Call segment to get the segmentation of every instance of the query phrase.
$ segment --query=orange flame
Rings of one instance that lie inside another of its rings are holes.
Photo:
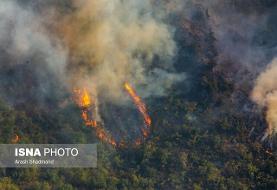
[[[82,100],[82,106],[85,107],[90,106],[91,102],[89,94],[87,90],[85,88],[83,93]]]
[[[114,146],[122,147],[126,147],[126,143],[122,141],[118,142],[117,142],[109,135],[108,134],[101,125],[101,123],[99,123],[95,120],[90,119],[89,114],[89,107],[94,105],[89,94],[88,90],[85,88],[82,90],[74,90],[76,97],[76,101],[77,105],[81,108],[82,114],[81,116],[86,126],[95,128],[96,134],[99,139],[108,143]],[[135,91],[130,84],[126,82],[124,85],[124,89],[125,89],[132,99],[134,103],[143,117],[145,125],[147,126],[147,129],[141,129],[142,133],[145,138],[149,136],[149,129],[151,125],[151,119],[147,112],[146,106],[145,105],[141,99],[136,93]],[[134,145],[139,145],[143,142],[141,138],[137,138],[134,142]]]
[[[91,98],[87,89],[85,88],[82,90],[78,90],[80,89],[74,90],[76,98],[77,106],[78,104],[81,109],[82,113],[81,116],[84,122],[87,127],[92,127],[96,129],[96,134],[99,139],[103,141],[105,141],[114,146],[116,146],[116,144],[115,140],[106,133],[104,129],[100,126],[96,120],[93,120],[89,118],[89,110],[88,108],[93,105]]]
[[[144,121],[147,127],[150,127],[151,126],[151,122],[152,122],[150,117],[147,112],[146,106],[145,105],[141,99],[136,93],[135,91],[131,86],[131,85],[126,82],[125,83],[124,85],[125,89],[131,97],[138,109],[142,115],[144,119]],[[142,132],[147,136],[148,136],[147,131]]]
[[[89,107],[91,104],[91,99],[88,91],[85,87],[83,90],[77,89],[74,90],[74,91],[76,95],[76,100],[77,104],[81,107]]]
[[[87,127],[88,126],[96,127],[97,124],[95,123],[98,122],[94,120],[90,120],[89,117],[88,109],[86,109],[92,105],[92,103],[91,98],[87,89],[85,88],[82,89],[84,90],[76,89],[74,90],[75,94],[75,100],[77,104],[81,109],[82,113],[81,116]]]

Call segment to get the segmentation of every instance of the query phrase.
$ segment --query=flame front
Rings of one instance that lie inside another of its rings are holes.
[[[150,117],[147,112],[146,106],[145,105],[141,99],[136,93],[135,91],[130,84],[126,82],[124,85],[125,90],[126,90],[131,97],[134,103],[135,104],[142,115],[144,119],[144,121],[147,127],[150,127],[151,126],[151,122],[152,122]],[[143,131],[144,135],[148,136],[147,131]]]
[[[76,103],[80,108],[82,112],[81,116],[84,122],[87,127],[92,127],[94,128],[96,132],[96,136],[101,140],[106,142],[114,146],[123,147],[127,146],[125,145],[127,144],[123,141],[117,142],[112,138],[112,136],[107,133],[103,127],[103,123],[93,119],[93,115],[90,114],[91,110],[89,109],[95,108],[96,101],[93,100],[90,95],[88,90],[85,88],[81,89],[83,90],[77,89],[74,90]],[[145,105],[141,99],[136,93],[135,91],[130,84],[126,82],[125,84],[124,82],[124,88],[129,95],[141,114],[142,114],[144,122],[146,126],[146,128],[142,128],[141,131],[143,135],[144,138],[148,137],[150,132],[151,120],[150,116],[148,115],[147,110]],[[134,140],[134,145],[138,145],[142,143],[143,142],[143,138],[138,138]]]
[[[87,127],[91,127],[95,128],[96,132],[96,136],[101,140],[107,142],[112,145],[115,146],[116,146],[116,142],[115,141],[112,137],[108,135],[99,122],[97,122],[94,118],[93,120],[93,115],[90,115],[90,110],[91,108],[96,106],[95,103],[96,102],[92,100],[90,95],[87,89],[85,88],[82,89],[84,90],[79,90],[81,89],[74,90],[75,94],[76,100],[77,105],[81,108],[81,116],[84,122]]]

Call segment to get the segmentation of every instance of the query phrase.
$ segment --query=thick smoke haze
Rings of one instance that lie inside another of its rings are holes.
[[[225,1],[214,0],[210,1],[188,0],[161,1],[153,0],[121,0],[41,1],[28,0],[24,1],[1,0],[0,5],[0,54],[1,78],[0,83],[1,97],[15,103],[25,101],[20,97],[30,96],[40,102],[53,96],[53,87],[64,93],[72,93],[75,88],[87,87],[94,98],[100,97],[110,102],[120,104],[126,102],[126,94],[123,88],[124,82],[128,81],[143,98],[168,95],[172,87],[177,83],[191,82],[192,75],[199,72],[189,68],[183,69],[186,65],[179,57],[192,61],[193,57],[191,49],[177,51],[182,48],[186,49],[190,42],[202,51],[197,58],[203,64],[212,63],[215,74],[220,74],[228,81],[234,85],[234,94],[231,98],[235,100],[242,94],[253,101],[266,110],[266,118],[269,127],[267,134],[272,135],[276,125],[276,96],[275,87],[276,56],[277,52],[276,43],[276,3],[272,1],[245,0]],[[175,71],[175,64],[177,58],[179,69],[191,71],[185,74]],[[175,40],[180,36],[185,36],[184,45]],[[207,50],[212,51],[211,55],[206,56]],[[66,87],[62,91],[58,86]],[[207,61],[201,60],[212,59]]]
[[[63,75],[65,69],[66,59],[66,52],[59,42],[59,40],[49,35],[47,31],[42,24],[43,22],[43,18],[41,18],[37,15],[31,9],[24,9],[18,5],[13,1],[4,1],[6,0],[0,2],[0,13],[1,17],[0,24],[1,29],[0,32],[0,40],[2,48],[7,56],[13,60],[5,64],[19,64],[23,62],[22,60],[26,59],[26,58],[38,55],[40,56],[41,62],[45,62],[52,70],[54,72],[59,75]]]
[[[51,96],[51,80],[55,79],[57,83],[64,80],[64,75],[67,59],[67,54],[65,48],[62,47],[58,39],[50,35],[43,25],[44,19],[32,11],[31,7],[26,9],[21,7],[14,1],[4,0],[0,2],[0,47],[1,51],[0,56],[0,63],[2,71],[0,85],[2,97],[9,100],[12,103],[19,103],[26,100],[26,96],[32,96],[33,100],[40,102],[44,101],[47,96]]]
[[[274,9],[267,9],[267,13],[261,8],[257,8],[266,6],[261,3],[260,7],[255,5],[259,2],[245,1],[226,1],[224,2],[215,0],[206,4],[209,16],[209,22],[216,40],[215,43],[218,53],[216,69],[223,71],[228,79],[232,81],[239,89],[243,84],[249,91],[253,83],[252,81],[261,73],[268,63],[275,55],[277,50],[272,43],[276,40],[273,34],[275,29],[273,19],[276,15]],[[249,7],[244,5],[249,4]]]
[[[39,1],[28,0],[24,1],[13,1],[5,0],[0,2],[0,97],[8,104],[33,116],[41,111],[47,113],[51,117],[53,112],[67,109],[71,112],[78,113],[71,105],[75,103],[83,110],[85,106],[78,104],[78,98],[83,99],[83,92],[89,91],[86,105],[89,109],[89,119],[96,121],[98,126],[102,125],[115,136],[120,138],[122,133],[131,132],[123,138],[131,139],[141,134],[140,128],[136,129],[134,126],[144,126],[144,121],[137,112],[136,105],[124,85],[127,81],[141,98],[168,96],[172,85],[185,80],[185,73],[177,72],[174,67],[174,60],[178,48],[174,40],[175,30],[173,26],[168,24],[168,14],[160,11],[157,4],[146,0],[141,1],[133,0],[128,1],[116,0],[93,0],[71,1]],[[128,118],[121,121],[120,116],[129,114]],[[142,100],[141,104],[145,115],[146,109]],[[81,117],[85,117],[83,111]]]
[[[260,75],[257,79],[256,84],[253,90],[252,95],[252,99],[261,107],[266,109],[266,120],[268,124],[268,127],[265,135],[264,138],[269,137],[267,136],[272,137],[272,135],[276,134],[277,130],[277,77],[277,58],[275,58],[268,66],[265,71],[260,74]]]
[[[276,79],[277,74],[276,69],[276,62],[277,46],[276,47],[277,40],[276,35],[277,29],[276,20],[276,1],[221,1],[216,0],[203,3],[195,0],[207,11],[209,22],[215,41],[215,45],[217,53],[216,62],[214,70],[223,75],[225,79],[234,85],[234,91],[231,98],[234,100],[234,104],[238,104],[238,111],[248,114],[252,114],[252,109],[247,109],[247,95],[266,112],[265,115],[268,126],[263,139],[270,137],[275,133],[277,125],[276,94]],[[240,102],[240,99],[245,100]]]
[[[14,1],[1,1],[0,5],[1,49],[3,50],[1,64],[10,66],[20,64],[28,68],[27,62],[34,66],[32,72],[37,76],[36,81],[38,87],[37,92],[49,96],[50,82],[66,86],[69,92],[76,88],[87,87],[95,97],[99,92],[102,97],[115,103],[120,103],[126,96],[123,90],[123,85],[127,80],[136,88],[142,97],[157,96],[164,96],[173,84],[185,79],[184,74],[176,74],[173,65],[173,60],[177,48],[173,39],[174,29],[165,22],[167,15],[158,11],[157,6],[150,1],[138,1],[100,0],[96,1],[83,0],[81,1],[69,1],[68,11],[60,11],[59,6],[51,1],[29,1],[25,4]],[[47,71],[51,76],[45,76]]]
[[[71,76],[76,86],[88,85],[92,91],[96,90],[105,95],[109,99],[115,102],[119,102],[124,96],[123,85],[126,80],[136,86],[141,96],[162,96],[167,94],[167,91],[173,83],[184,79],[184,75],[178,75],[169,71],[174,72],[172,61],[176,51],[176,46],[173,37],[173,29],[162,21],[162,15],[155,17],[153,5],[148,0],[139,1],[99,0],[97,1],[74,1],[74,10],[67,15],[62,15],[63,22],[59,25],[59,31],[70,51],[70,62]],[[158,64],[154,65],[155,59]]]

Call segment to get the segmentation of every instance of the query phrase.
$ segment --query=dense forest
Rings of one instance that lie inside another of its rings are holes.
[[[53,75],[46,68],[44,74],[39,79],[33,70],[39,70],[40,65],[35,64],[40,57],[25,60],[19,65],[8,65],[0,62],[0,89],[6,93],[0,93],[0,143],[5,144],[12,143],[16,133],[20,139],[17,143],[26,144],[75,144],[97,143],[98,153],[97,168],[69,168],[0,168],[0,190],[17,190],[21,189],[32,190],[52,190],[123,189],[159,189],[163,190],[204,189],[277,189],[277,166],[276,145],[273,139],[261,140],[267,127],[264,109],[260,111],[255,103],[249,98],[257,73],[253,74],[247,69],[237,69],[236,59],[220,59],[224,54],[218,45],[222,37],[209,23],[213,13],[209,11],[209,6],[198,4],[192,1],[196,4],[189,5],[193,12],[190,16],[184,14],[185,7],[175,13],[170,13],[166,20],[175,29],[173,37],[177,47],[177,54],[173,60],[176,73],[186,73],[186,80],[174,83],[168,90],[168,94],[161,96],[144,96],[144,100],[152,120],[151,133],[143,143],[135,147],[115,147],[98,139],[94,130],[87,128],[81,117],[81,111],[71,98],[71,94],[58,82],[52,81]],[[277,2],[273,0],[258,0],[252,1],[226,0],[227,8],[234,9],[239,14],[238,18],[249,15],[267,16],[263,24],[257,23],[257,27],[249,32],[254,33],[249,44],[253,46],[261,48],[266,54],[266,63],[276,55],[277,33],[276,14]],[[59,7],[60,12],[71,12],[70,2],[60,1],[49,1],[49,4]],[[43,1],[23,1],[17,1],[24,6],[33,6],[39,10],[45,8]],[[47,81],[47,87],[50,91],[43,95],[43,104],[39,96],[41,87],[38,80]],[[230,34],[234,38],[232,44],[249,40],[245,33],[240,35]],[[0,53],[4,58],[0,57],[1,61],[13,61],[8,59],[4,47],[1,46]],[[159,66],[159,60],[154,61],[152,67]],[[239,27],[231,19],[230,24]],[[239,55],[241,59],[246,59],[243,55]],[[173,1],[178,5],[181,1]],[[243,46],[251,51],[250,47]]]
[[[209,78],[203,77],[201,87],[207,89],[205,93],[220,95],[219,99],[212,100],[218,102],[217,112],[221,117],[213,117],[214,105],[206,105],[203,100],[195,101],[188,101],[179,96],[168,97],[160,104],[153,105],[152,114],[155,122],[151,136],[144,144],[136,148],[128,149],[115,149],[109,145],[99,142],[98,147],[98,169],[41,169],[37,168],[17,169],[1,169],[1,178],[0,189],[125,189],[254,189],[275,189],[277,184],[276,176],[277,168],[275,155],[267,153],[268,146],[263,144],[258,137],[250,132],[253,127],[261,128],[263,121],[257,116],[242,115],[232,111],[232,106],[226,111],[224,107],[231,104],[229,99],[231,86],[225,82],[216,78]],[[35,111],[28,113],[7,107],[2,101],[1,106],[1,143],[9,143],[15,132],[22,137],[19,143],[88,143],[97,140],[89,130],[84,127],[76,112],[75,117],[69,115],[66,110],[60,110],[55,113],[44,113],[40,111]],[[183,120],[179,124],[175,124],[176,119]],[[76,118],[75,120],[69,118]]]

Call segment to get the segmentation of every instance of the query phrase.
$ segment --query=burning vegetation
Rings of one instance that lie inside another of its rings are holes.
[[[151,0],[83,0],[79,1],[67,0],[46,0],[42,1],[28,0],[0,0],[0,45],[0,100],[0,131],[2,143],[92,143],[96,140],[112,146],[99,146],[99,165],[98,169],[58,170],[28,170],[4,169],[0,174],[0,189],[11,189],[11,183],[23,189],[162,189],[277,189],[276,141],[277,137],[277,63],[276,59],[277,53],[276,0],[241,0],[227,1],[167,0],[163,1]],[[76,106],[72,107],[72,98]]]
[[[96,134],[99,139],[112,145],[118,147],[123,147],[127,146],[127,143],[122,140],[120,141],[116,141],[112,136],[110,133],[108,133],[104,126],[104,122],[96,119],[97,111],[96,97],[92,98],[87,89],[88,88],[83,88],[81,89],[75,89],[74,92],[75,100],[76,104],[80,107],[82,113],[81,114],[82,119],[87,127],[92,127],[95,131]],[[137,94],[131,85],[127,82],[125,82],[123,86],[123,88],[130,97],[140,113],[142,115],[145,126],[143,126],[140,128],[142,135],[142,137],[138,137],[137,139],[134,139],[132,144],[136,146],[141,144],[149,135],[150,133],[151,119],[147,111],[146,106],[139,96]]]

